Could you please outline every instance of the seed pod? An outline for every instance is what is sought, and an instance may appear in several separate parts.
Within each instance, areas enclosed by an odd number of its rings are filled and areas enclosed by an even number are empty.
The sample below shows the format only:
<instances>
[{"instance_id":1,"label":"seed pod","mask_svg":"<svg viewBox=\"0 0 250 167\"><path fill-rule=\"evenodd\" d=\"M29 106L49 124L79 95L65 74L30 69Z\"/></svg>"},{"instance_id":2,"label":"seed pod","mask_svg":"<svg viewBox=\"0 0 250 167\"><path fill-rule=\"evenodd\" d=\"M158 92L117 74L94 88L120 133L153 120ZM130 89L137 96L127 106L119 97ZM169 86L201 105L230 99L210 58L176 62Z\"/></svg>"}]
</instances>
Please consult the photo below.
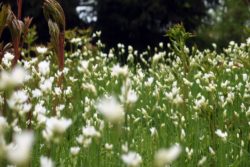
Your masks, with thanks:
<instances>
[{"instance_id":1,"label":"seed pod","mask_svg":"<svg viewBox=\"0 0 250 167\"><path fill-rule=\"evenodd\" d=\"M49 19L57 24L60 30L60 31L64 31L65 29L65 17L64 12L62 8L58 2L54 0L44 0L43 9L44 15L47 21L49 21Z\"/></svg>"},{"instance_id":2,"label":"seed pod","mask_svg":"<svg viewBox=\"0 0 250 167\"><path fill-rule=\"evenodd\" d=\"M10 30L12 38L13 39L20 37L22 32L23 32L24 27L24 23L20 20L19 20L15 17L13 13L9 15L8 20L8 26Z\"/></svg>"},{"instance_id":3,"label":"seed pod","mask_svg":"<svg viewBox=\"0 0 250 167\"><path fill-rule=\"evenodd\" d=\"M1 36L3 31L7 24L7 20L9 13L10 10L10 6L8 5L0 5L0 10L1 8L0 13L0 38Z\"/></svg>"},{"instance_id":4,"label":"seed pod","mask_svg":"<svg viewBox=\"0 0 250 167\"><path fill-rule=\"evenodd\" d=\"M9 15L7 19L8 23L8 25L11 35L12 39L12 43L14 51L14 54L15 56L12 63L12 66L15 66L18 61L20 57L20 53L19 46L22 33L24 29L24 24L20 19L19 21L13 13L9 14Z\"/></svg>"},{"instance_id":5,"label":"seed pod","mask_svg":"<svg viewBox=\"0 0 250 167\"><path fill-rule=\"evenodd\" d=\"M58 54L59 47L58 49L59 41L59 35L60 33L58 25L56 23L49 19L48 22L49 29L49 33L51 37L51 42L53 46L53 49L54 47L56 53Z\"/></svg>"}]
</instances>

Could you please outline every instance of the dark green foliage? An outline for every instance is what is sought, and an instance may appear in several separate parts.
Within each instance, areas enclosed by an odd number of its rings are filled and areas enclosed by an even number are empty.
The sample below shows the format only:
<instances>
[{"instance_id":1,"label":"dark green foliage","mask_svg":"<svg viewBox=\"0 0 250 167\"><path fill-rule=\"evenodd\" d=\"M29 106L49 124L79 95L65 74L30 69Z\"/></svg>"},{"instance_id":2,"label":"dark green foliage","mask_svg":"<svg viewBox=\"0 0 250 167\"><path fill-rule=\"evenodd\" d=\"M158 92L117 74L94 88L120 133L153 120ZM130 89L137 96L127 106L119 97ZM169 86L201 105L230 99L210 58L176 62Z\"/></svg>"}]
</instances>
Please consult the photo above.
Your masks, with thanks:
<instances>
[{"instance_id":1,"label":"dark green foliage","mask_svg":"<svg viewBox=\"0 0 250 167\"><path fill-rule=\"evenodd\" d=\"M119 42L127 44L131 44L137 48L143 48L147 45L156 45L160 41L164 39L163 35L170 26L177 23L183 23L185 27L188 31L193 31L197 26L201 24L201 20L206 16L207 9L216 5L217 0L210 0L206 6L205 1L199 0L97 0L97 10L98 18L97 22L96 29L101 30L103 34L103 41L109 45L107 46L113 46Z\"/></svg>"},{"instance_id":2,"label":"dark green foliage","mask_svg":"<svg viewBox=\"0 0 250 167\"><path fill-rule=\"evenodd\" d=\"M218 8L214 13L214 18L207 23L203 24L200 29L199 33L197 35L199 39L198 43L205 48L209 46L210 44L210 47L212 42L217 44L219 49L220 49L228 45L229 41L234 41L238 43L243 42L244 42L247 37L249 37L250 33L249 31L250 25L250 0L224 0L224 4L221 4Z\"/></svg>"}]
</instances>

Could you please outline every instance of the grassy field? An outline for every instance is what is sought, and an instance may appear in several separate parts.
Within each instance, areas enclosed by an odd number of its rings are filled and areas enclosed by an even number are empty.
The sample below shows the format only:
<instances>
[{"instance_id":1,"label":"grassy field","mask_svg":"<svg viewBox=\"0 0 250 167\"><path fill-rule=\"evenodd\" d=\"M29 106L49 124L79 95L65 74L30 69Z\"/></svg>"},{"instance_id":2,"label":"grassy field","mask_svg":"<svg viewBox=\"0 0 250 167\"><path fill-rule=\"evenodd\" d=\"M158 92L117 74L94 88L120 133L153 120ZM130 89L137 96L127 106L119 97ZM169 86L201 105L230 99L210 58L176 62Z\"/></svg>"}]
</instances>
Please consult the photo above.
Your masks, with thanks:
<instances>
[{"instance_id":1,"label":"grassy field","mask_svg":"<svg viewBox=\"0 0 250 167\"><path fill-rule=\"evenodd\" d=\"M2 61L0 78L1 98L0 135L0 166L15 165L19 167L30 166L34 167L38 166L47 167L53 166L66 167L117 167L121 166L138 167L163 167L167 166L182 167L204 166L223 167L245 167L250 166L250 41L238 45L233 42L221 53L216 53L216 45L213 45L214 49L201 51L195 48L187 48L184 44L185 40L177 40L167 45L160 43L158 47L144 52L140 54L131 47L127 48L121 44L107 54L101 51L102 45L99 40L96 47L89 47L84 38L74 38L70 42L71 49L66 52L63 75L58 69L54 53L49 49L41 47L36 48L36 58L25 58L15 67L11 69L11 62L13 55L6 53ZM128 54L127 65L121 66L118 62ZM154 55L151 59L146 60L150 55ZM24 51L24 55L28 53Z\"/></svg>"}]
</instances>

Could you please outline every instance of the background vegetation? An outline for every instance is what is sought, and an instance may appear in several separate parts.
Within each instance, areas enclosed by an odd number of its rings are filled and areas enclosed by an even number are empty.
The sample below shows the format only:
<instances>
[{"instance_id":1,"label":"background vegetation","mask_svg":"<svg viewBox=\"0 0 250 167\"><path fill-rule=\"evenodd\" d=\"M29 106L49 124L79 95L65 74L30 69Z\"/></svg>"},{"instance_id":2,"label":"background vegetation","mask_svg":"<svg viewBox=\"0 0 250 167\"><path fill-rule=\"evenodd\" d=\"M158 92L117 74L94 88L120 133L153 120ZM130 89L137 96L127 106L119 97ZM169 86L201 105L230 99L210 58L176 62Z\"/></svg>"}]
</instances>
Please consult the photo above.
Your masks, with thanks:
<instances>
[{"instance_id":1,"label":"background vegetation","mask_svg":"<svg viewBox=\"0 0 250 167\"><path fill-rule=\"evenodd\" d=\"M164 36L168 28L177 23L182 23L188 31L196 35L196 37L191 40L190 43L196 44L201 48L211 47L211 43L217 43L219 49L220 49L227 45L229 41L233 40L236 42L243 42L245 38L249 35L250 5L249 0L186 0L184 1L174 0L91 0L72 0L68 1L60 1L66 16L67 28L72 28L76 26L80 28L84 28L91 27L94 31L101 30L102 32L102 40L107 46L109 48L119 43L129 44L140 50L141 49L145 49L147 45L153 46L162 41L168 41L168 39ZM24 0L24 16L30 16L34 17L33 21L33 25L36 25L39 37L38 41L47 41L49 37L47 25L42 15L42 0L30 1ZM98 19L96 22L89 22L85 19L79 19L79 13L83 12L89 15L96 15ZM77 13L76 6L91 7L90 11L82 10ZM16 1L7 0L12 4L13 8L16 8Z\"/></svg>"}]
</instances>

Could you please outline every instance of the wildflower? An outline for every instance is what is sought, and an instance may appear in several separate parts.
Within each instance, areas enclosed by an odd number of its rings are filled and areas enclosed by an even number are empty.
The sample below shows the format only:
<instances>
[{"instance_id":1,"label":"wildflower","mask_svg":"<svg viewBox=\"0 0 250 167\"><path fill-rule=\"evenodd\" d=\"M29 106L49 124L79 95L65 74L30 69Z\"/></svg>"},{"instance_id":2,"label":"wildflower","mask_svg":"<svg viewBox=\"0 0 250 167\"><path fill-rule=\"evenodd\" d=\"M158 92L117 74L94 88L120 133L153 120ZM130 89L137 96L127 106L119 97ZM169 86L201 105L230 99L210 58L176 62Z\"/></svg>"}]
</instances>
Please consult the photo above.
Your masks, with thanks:
<instances>
[{"instance_id":1,"label":"wildflower","mask_svg":"<svg viewBox=\"0 0 250 167\"><path fill-rule=\"evenodd\" d=\"M101 100L99 100L96 106L98 112L102 114L106 120L112 123L119 123L124 121L124 115L125 115L123 107L119 103L114 97L110 97L106 98L102 98Z\"/></svg>"},{"instance_id":2,"label":"wildflower","mask_svg":"<svg viewBox=\"0 0 250 167\"><path fill-rule=\"evenodd\" d=\"M123 161L127 166L132 167L137 167L142 163L142 159L140 155L141 154L139 154L135 152L131 151L131 152L126 153L128 154L123 154L121 157Z\"/></svg>"},{"instance_id":3,"label":"wildflower","mask_svg":"<svg viewBox=\"0 0 250 167\"><path fill-rule=\"evenodd\" d=\"M185 130L183 129L181 129L181 135L180 136L181 140L184 140L186 136Z\"/></svg>"},{"instance_id":4,"label":"wildflower","mask_svg":"<svg viewBox=\"0 0 250 167\"><path fill-rule=\"evenodd\" d=\"M41 91L47 93L51 92L52 88L52 84L54 80L54 78L48 78L50 79L43 80L41 81L39 86L40 86Z\"/></svg>"},{"instance_id":5,"label":"wildflower","mask_svg":"<svg viewBox=\"0 0 250 167\"><path fill-rule=\"evenodd\" d=\"M196 110L200 110L206 108L208 104L208 100L206 99L205 98L205 97L199 94L198 97L198 99L195 99L194 102L194 109Z\"/></svg>"},{"instance_id":6,"label":"wildflower","mask_svg":"<svg viewBox=\"0 0 250 167\"><path fill-rule=\"evenodd\" d=\"M165 92L165 95L168 100L170 100L171 103L178 105L182 103L183 103L184 100L183 99L182 95L180 93L180 89L181 88L177 87L177 82L174 82L173 85L172 90L169 92Z\"/></svg>"},{"instance_id":7,"label":"wildflower","mask_svg":"<svg viewBox=\"0 0 250 167\"><path fill-rule=\"evenodd\" d=\"M43 75L44 76L48 75L50 71L50 62L48 61L41 61L38 65L38 69L39 73Z\"/></svg>"},{"instance_id":8,"label":"wildflower","mask_svg":"<svg viewBox=\"0 0 250 167\"><path fill-rule=\"evenodd\" d=\"M127 76L128 72L128 67L127 66L121 67L119 65L115 65L112 69L111 75L114 76L121 76L119 75L123 76Z\"/></svg>"},{"instance_id":9,"label":"wildflower","mask_svg":"<svg viewBox=\"0 0 250 167\"><path fill-rule=\"evenodd\" d=\"M173 146L168 149L161 149L156 152L154 160L155 161L155 165L159 167L163 167L167 165L169 165L175 160L178 158L181 152L181 146L177 144Z\"/></svg>"},{"instance_id":10,"label":"wildflower","mask_svg":"<svg viewBox=\"0 0 250 167\"><path fill-rule=\"evenodd\" d=\"M245 82L248 80L248 76L245 72L244 74L242 74L243 78L243 82L244 80ZM250 39L250 38L249 37L249 39Z\"/></svg>"},{"instance_id":11,"label":"wildflower","mask_svg":"<svg viewBox=\"0 0 250 167\"><path fill-rule=\"evenodd\" d=\"M30 158L30 155L31 153L34 140L34 136L33 132L25 131L26 132L21 132L21 134L14 134L14 142L7 146L7 158L11 163L15 165L20 166L27 164Z\"/></svg>"},{"instance_id":12,"label":"wildflower","mask_svg":"<svg viewBox=\"0 0 250 167\"><path fill-rule=\"evenodd\" d=\"M82 41L82 39L80 38L72 38L70 41L71 43L81 45Z\"/></svg>"},{"instance_id":13,"label":"wildflower","mask_svg":"<svg viewBox=\"0 0 250 167\"><path fill-rule=\"evenodd\" d=\"M153 64L155 64L161 60L166 54L166 52L160 52L158 53L157 53L153 56L152 63Z\"/></svg>"},{"instance_id":14,"label":"wildflower","mask_svg":"<svg viewBox=\"0 0 250 167\"><path fill-rule=\"evenodd\" d=\"M51 118L49 118L46 122L46 129L52 131L53 133L57 133L62 134L67 130L72 123L72 120L70 119L60 118L60 119L53 117Z\"/></svg>"},{"instance_id":15,"label":"wildflower","mask_svg":"<svg viewBox=\"0 0 250 167\"><path fill-rule=\"evenodd\" d=\"M145 86L151 86L154 80L154 78L153 77L149 77L145 83Z\"/></svg>"},{"instance_id":16,"label":"wildflower","mask_svg":"<svg viewBox=\"0 0 250 167\"><path fill-rule=\"evenodd\" d=\"M218 129L215 131L215 133L218 137L222 138L223 141L227 141L226 140L228 136L227 132L222 132L222 130Z\"/></svg>"},{"instance_id":17,"label":"wildflower","mask_svg":"<svg viewBox=\"0 0 250 167\"><path fill-rule=\"evenodd\" d=\"M123 152L128 152L128 143L127 142L124 144L122 144L122 148L121 148Z\"/></svg>"},{"instance_id":18,"label":"wildflower","mask_svg":"<svg viewBox=\"0 0 250 167\"><path fill-rule=\"evenodd\" d=\"M88 71L89 63L89 61L83 60L80 62L80 66L78 68L79 73L80 72L84 72Z\"/></svg>"},{"instance_id":19,"label":"wildflower","mask_svg":"<svg viewBox=\"0 0 250 167\"><path fill-rule=\"evenodd\" d=\"M95 127L87 125L86 127L83 127L82 132L85 137L100 137L100 133L95 129Z\"/></svg>"},{"instance_id":20,"label":"wildflower","mask_svg":"<svg viewBox=\"0 0 250 167\"><path fill-rule=\"evenodd\" d=\"M105 143L105 149L110 150L114 149L113 148L113 144Z\"/></svg>"},{"instance_id":21,"label":"wildflower","mask_svg":"<svg viewBox=\"0 0 250 167\"><path fill-rule=\"evenodd\" d=\"M53 162L50 158L43 156L41 156L40 159L40 166L43 167L54 167L54 163Z\"/></svg>"},{"instance_id":22,"label":"wildflower","mask_svg":"<svg viewBox=\"0 0 250 167\"><path fill-rule=\"evenodd\" d=\"M71 96L72 94L72 89L69 85L64 91L64 94L68 96Z\"/></svg>"},{"instance_id":23,"label":"wildflower","mask_svg":"<svg viewBox=\"0 0 250 167\"><path fill-rule=\"evenodd\" d=\"M133 90L129 90L127 95L127 99L128 103L135 103L138 99L138 97L135 91Z\"/></svg>"},{"instance_id":24,"label":"wildflower","mask_svg":"<svg viewBox=\"0 0 250 167\"><path fill-rule=\"evenodd\" d=\"M48 49L45 47L40 46L36 47L37 52L41 54L42 54L46 53Z\"/></svg>"},{"instance_id":25,"label":"wildflower","mask_svg":"<svg viewBox=\"0 0 250 167\"><path fill-rule=\"evenodd\" d=\"M44 104L39 103L35 105L34 114L34 115L41 114L46 114L46 108L42 105Z\"/></svg>"},{"instance_id":26,"label":"wildflower","mask_svg":"<svg viewBox=\"0 0 250 167\"><path fill-rule=\"evenodd\" d=\"M250 37L248 38L247 39L247 44L250 45Z\"/></svg>"},{"instance_id":27,"label":"wildflower","mask_svg":"<svg viewBox=\"0 0 250 167\"><path fill-rule=\"evenodd\" d=\"M192 150L194 149L186 147L185 150L187 154L189 159L191 159L192 156L194 151Z\"/></svg>"},{"instance_id":28,"label":"wildflower","mask_svg":"<svg viewBox=\"0 0 250 167\"><path fill-rule=\"evenodd\" d=\"M26 113L31 109L32 105L28 103L27 102L27 101L29 97L26 91L22 90L17 90L19 91L15 91L7 101L8 104L11 109L15 110L20 112L20 114Z\"/></svg>"},{"instance_id":29,"label":"wildflower","mask_svg":"<svg viewBox=\"0 0 250 167\"><path fill-rule=\"evenodd\" d=\"M74 156L75 156L79 153L80 149L80 147L71 147L70 149L70 153Z\"/></svg>"},{"instance_id":30,"label":"wildflower","mask_svg":"<svg viewBox=\"0 0 250 167\"><path fill-rule=\"evenodd\" d=\"M0 75L0 89L6 89L8 87L13 87L22 85L26 80L27 82L27 76L28 74L25 69L19 66L15 66L13 70L10 72L2 71Z\"/></svg>"},{"instance_id":31,"label":"wildflower","mask_svg":"<svg viewBox=\"0 0 250 167\"><path fill-rule=\"evenodd\" d=\"M209 147L209 151L211 155L215 155L215 152L212 147Z\"/></svg>"},{"instance_id":32,"label":"wildflower","mask_svg":"<svg viewBox=\"0 0 250 167\"><path fill-rule=\"evenodd\" d=\"M157 129L155 127L151 127L150 129L150 133L152 137L155 136L159 135L158 134Z\"/></svg>"},{"instance_id":33,"label":"wildflower","mask_svg":"<svg viewBox=\"0 0 250 167\"><path fill-rule=\"evenodd\" d=\"M62 94L62 91L60 87L55 87L54 90L55 95L59 95L58 96Z\"/></svg>"},{"instance_id":34,"label":"wildflower","mask_svg":"<svg viewBox=\"0 0 250 167\"><path fill-rule=\"evenodd\" d=\"M51 140L57 143L58 141L59 143L59 138L69 127L72 123L72 121L71 119L67 119L63 118L60 119L53 117L46 120L46 128L42 132L43 137L48 141L52 141Z\"/></svg>"},{"instance_id":35,"label":"wildflower","mask_svg":"<svg viewBox=\"0 0 250 167\"><path fill-rule=\"evenodd\" d=\"M97 93L96 88L93 84L89 83L83 83L82 85L83 89L88 90L88 91L94 93L92 94L96 94Z\"/></svg>"},{"instance_id":36,"label":"wildflower","mask_svg":"<svg viewBox=\"0 0 250 167\"><path fill-rule=\"evenodd\" d=\"M32 97L34 98L38 98L42 96L42 93L40 89L36 89L32 90Z\"/></svg>"},{"instance_id":37,"label":"wildflower","mask_svg":"<svg viewBox=\"0 0 250 167\"><path fill-rule=\"evenodd\" d=\"M11 65L12 60L14 59L14 55L8 52L6 53L5 53L3 58L2 61L5 66L10 67Z\"/></svg>"},{"instance_id":38,"label":"wildflower","mask_svg":"<svg viewBox=\"0 0 250 167\"><path fill-rule=\"evenodd\" d=\"M201 166L206 162L207 158L208 157L204 156L198 161L198 165L196 166Z\"/></svg>"}]
</instances>

